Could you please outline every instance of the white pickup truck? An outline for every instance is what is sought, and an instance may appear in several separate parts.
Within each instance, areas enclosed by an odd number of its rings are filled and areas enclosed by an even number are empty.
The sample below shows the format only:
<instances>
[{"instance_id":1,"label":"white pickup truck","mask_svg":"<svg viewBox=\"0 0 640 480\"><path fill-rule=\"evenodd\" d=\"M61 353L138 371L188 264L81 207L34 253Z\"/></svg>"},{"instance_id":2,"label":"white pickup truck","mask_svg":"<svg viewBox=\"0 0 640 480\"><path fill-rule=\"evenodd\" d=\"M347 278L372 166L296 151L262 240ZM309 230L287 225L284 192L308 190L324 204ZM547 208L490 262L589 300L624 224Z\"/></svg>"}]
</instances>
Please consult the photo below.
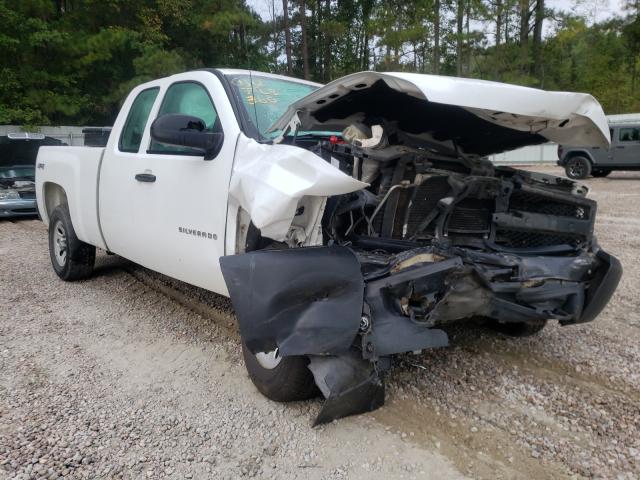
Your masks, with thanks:
<instances>
[{"instance_id":1,"label":"white pickup truck","mask_svg":"<svg viewBox=\"0 0 640 480\"><path fill-rule=\"evenodd\" d=\"M594 320L613 294L622 273L620 263L598 247L593 233L596 203L586 197L587 188L567 179L491 165L486 155L547 141L607 147L610 133L600 104L589 95L546 91L484 81L403 73L362 72L341 78L325 86L275 75L240 70L216 69L188 72L139 85L127 97L105 148L61 147L39 149L36 178L38 209L49 230L49 245L53 270L66 281L90 276L97 247L185 282L231 297L239 323L247 369L258 389L272 400L291 401L323 393L326 401L316 423L376 408L384 402L383 376L393 355L448 345L443 326L465 318L484 319L515 335L534 334L552 319L565 326Z\"/></svg>"}]
</instances>

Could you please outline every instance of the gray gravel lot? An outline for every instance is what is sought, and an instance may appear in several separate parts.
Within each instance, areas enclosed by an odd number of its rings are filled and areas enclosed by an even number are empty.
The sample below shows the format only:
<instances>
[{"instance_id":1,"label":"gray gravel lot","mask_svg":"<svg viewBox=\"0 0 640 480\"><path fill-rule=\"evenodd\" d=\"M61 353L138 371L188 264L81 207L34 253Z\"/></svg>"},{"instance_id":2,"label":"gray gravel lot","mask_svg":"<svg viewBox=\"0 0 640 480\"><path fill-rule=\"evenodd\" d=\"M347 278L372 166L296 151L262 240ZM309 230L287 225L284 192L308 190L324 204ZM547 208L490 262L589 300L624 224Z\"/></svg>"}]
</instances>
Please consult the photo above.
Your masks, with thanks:
<instances>
[{"instance_id":1,"label":"gray gravel lot","mask_svg":"<svg viewBox=\"0 0 640 480\"><path fill-rule=\"evenodd\" d=\"M254 389L244 370L232 310L226 299L161 276L113 256L99 254L97 272L91 280L75 283L60 282L50 268L45 228L38 220L0 221L0 478L235 478L246 475L261 478L582 478L640 478L640 314L640 265L635 261L640 251L640 173L613 173L609 178L587 180L600 207L596 233L602 246L621 259L625 270L621 286L606 311L592 324L562 328L553 324L536 337L515 340L469 323L451 329L452 347L401 358L387 379L387 405L374 413L344 419L316 429L309 427L320 407L320 400L283 405L268 401Z\"/></svg>"}]
</instances>

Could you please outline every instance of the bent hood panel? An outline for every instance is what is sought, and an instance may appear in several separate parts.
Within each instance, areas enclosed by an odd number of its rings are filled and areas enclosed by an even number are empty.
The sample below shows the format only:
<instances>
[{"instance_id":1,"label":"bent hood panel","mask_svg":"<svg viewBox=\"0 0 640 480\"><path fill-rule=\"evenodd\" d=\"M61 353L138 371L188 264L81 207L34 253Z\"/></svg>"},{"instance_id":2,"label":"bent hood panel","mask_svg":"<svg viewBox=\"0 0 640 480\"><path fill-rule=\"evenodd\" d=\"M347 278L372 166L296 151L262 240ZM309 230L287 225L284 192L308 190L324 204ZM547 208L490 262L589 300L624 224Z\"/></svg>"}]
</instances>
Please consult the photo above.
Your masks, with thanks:
<instances>
[{"instance_id":1,"label":"bent hood panel","mask_svg":"<svg viewBox=\"0 0 640 480\"><path fill-rule=\"evenodd\" d=\"M570 145L608 146L610 141L608 124L601 106L592 96L584 93L554 92L489 81L410 73L361 72L338 79L291 105L282 117L272 125L271 130L284 129L297 112L304 130L322 129L328 125L334 128L346 127L351 121L347 116L359 113L361 109L349 111L348 105L369 105L375 115L384 114L385 109L394 109L395 101L388 106L380 106L384 101L384 91L405 94L415 99L416 110L420 104L422 117L417 119L412 126L441 140L454 140L460 145L469 145L465 153L491 154L548 140ZM474 115L477 122L457 125L455 112L459 108ZM465 137L472 137L477 129L486 129L481 146L477 140L465 142ZM449 122L448 127L439 128L438 122L428 118L431 113L438 116L440 123ZM492 136L488 126L505 127ZM452 107L450 118L443 106ZM374 89L383 82L386 90ZM428 104L434 105L433 112L424 107ZM371 98L361 99L370 91Z\"/></svg>"}]
</instances>

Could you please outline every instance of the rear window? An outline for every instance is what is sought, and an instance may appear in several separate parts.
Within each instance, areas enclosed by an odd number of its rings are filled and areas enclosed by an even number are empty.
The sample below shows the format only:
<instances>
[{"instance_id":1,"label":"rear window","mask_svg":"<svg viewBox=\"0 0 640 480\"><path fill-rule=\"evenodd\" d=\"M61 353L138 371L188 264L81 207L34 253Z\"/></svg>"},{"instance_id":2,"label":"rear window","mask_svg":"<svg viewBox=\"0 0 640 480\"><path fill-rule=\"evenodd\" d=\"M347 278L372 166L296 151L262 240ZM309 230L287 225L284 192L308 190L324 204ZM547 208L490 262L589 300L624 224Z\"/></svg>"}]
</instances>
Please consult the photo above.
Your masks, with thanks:
<instances>
[{"instance_id":1,"label":"rear window","mask_svg":"<svg viewBox=\"0 0 640 480\"><path fill-rule=\"evenodd\" d=\"M157 87L140 92L132 104L119 141L119 150L124 152L137 153L139 149L146 124L152 107L160 89Z\"/></svg>"}]
</instances>

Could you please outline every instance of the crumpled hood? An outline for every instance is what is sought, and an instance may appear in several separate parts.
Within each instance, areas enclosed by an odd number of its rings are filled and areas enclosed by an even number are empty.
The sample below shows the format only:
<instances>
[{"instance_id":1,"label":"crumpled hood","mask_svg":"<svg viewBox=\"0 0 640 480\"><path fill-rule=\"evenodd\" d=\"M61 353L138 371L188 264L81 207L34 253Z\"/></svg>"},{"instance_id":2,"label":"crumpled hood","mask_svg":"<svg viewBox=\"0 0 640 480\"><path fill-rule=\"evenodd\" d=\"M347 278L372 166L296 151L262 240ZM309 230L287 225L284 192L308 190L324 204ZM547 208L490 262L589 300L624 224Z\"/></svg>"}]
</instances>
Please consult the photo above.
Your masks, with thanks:
<instances>
[{"instance_id":1,"label":"crumpled hood","mask_svg":"<svg viewBox=\"0 0 640 480\"><path fill-rule=\"evenodd\" d=\"M602 107L591 95L581 93L555 92L489 81L410 73L386 72L362 72L340 78L292 104L281 118L271 126L270 131L284 129L298 113L301 130L340 130L352 123L354 114L362 113L373 118L379 117L398 122L399 128L405 132L442 143L453 142L466 153L488 155L529 145L550 141L571 145L608 147L610 142L609 129Z\"/></svg>"}]
</instances>

